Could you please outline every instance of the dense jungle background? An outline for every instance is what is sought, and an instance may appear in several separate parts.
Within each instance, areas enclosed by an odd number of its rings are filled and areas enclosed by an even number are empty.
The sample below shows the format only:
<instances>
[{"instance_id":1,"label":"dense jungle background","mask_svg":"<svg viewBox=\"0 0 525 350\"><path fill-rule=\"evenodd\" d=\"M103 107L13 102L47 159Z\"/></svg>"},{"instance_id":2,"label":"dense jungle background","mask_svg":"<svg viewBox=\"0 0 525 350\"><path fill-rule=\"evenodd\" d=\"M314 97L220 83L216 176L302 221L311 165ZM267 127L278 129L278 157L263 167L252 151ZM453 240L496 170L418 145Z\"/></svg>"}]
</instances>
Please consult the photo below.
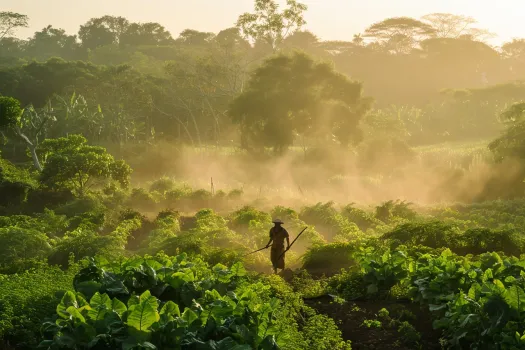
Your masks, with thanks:
<instances>
[{"instance_id":1,"label":"dense jungle background","mask_svg":"<svg viewBox=\"0 0 525 350\"><path fill-rule=\"evenodd\" d=\"M25 40L16 37L17 30L28 26L31 19L20 13L0 11L0 348L5 349L412 349L525 349L525 37L495 47L487 41L496 35L480 27L472 17L436 12L419 18L395 17L371 24L350 41L324 41L304 29L307 6L294 0L281 7L272 0L255 0L253 12L241 14L232 26L214 34L189 28L175 36L159 23L134 23L118 15L92 18L72 34L51 24ZM268 250L247 254L266 245L274 218L282 219L293 240L304 227L308 227L286 255L287 270L273 275Z\"/></svg>"}]
</instances>

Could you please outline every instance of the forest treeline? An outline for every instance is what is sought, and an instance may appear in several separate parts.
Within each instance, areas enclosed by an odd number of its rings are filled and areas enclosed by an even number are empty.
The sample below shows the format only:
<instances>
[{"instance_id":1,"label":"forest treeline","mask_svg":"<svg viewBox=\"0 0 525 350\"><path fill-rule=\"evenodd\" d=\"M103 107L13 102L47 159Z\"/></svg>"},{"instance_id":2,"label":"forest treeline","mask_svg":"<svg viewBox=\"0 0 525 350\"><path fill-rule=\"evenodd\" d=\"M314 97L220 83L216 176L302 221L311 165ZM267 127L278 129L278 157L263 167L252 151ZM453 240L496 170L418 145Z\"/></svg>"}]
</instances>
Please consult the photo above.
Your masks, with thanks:
<instances>
[{"instance_id":1,"label":"forest treeline","mask_svg":"<svg viewBox=\"0 0 525 350\"><path fill-rule=\"evenodd\" d=\"M447 141L495 140L510 123L517 128L523 114L520 105L525 91L525 39L516 39L493 48L487 41L494 34L477 26L474 18L437 12L420 18L392 17L371 25L349 41L322 41L313 33L303 30L306 5L289 0L286 8L279 8L272 0L256 0L253 13L242 14L232 26L214 34L187 28L176 37L160 23L134 23L122 17L108 16L90 19L74 34L49 25L26 40L15 37L17 28L28 26L29 18L22 14L2 12L0 16L0 94L18 100L22 111L15 124L3 123L3 156L13 160L25 159L28 145L35 159L37 146L42 140L81 133L92 143L108 146L164 141L195 146L234 146L255 153L265 152L269 148L280 155L291 146L311 149L338 146L345 148L368 142L367 147L410 156L410 147ZM492 145L492 150L511 147L515 152L516 143L501 141Z\"/></svg>"}]
</instances>

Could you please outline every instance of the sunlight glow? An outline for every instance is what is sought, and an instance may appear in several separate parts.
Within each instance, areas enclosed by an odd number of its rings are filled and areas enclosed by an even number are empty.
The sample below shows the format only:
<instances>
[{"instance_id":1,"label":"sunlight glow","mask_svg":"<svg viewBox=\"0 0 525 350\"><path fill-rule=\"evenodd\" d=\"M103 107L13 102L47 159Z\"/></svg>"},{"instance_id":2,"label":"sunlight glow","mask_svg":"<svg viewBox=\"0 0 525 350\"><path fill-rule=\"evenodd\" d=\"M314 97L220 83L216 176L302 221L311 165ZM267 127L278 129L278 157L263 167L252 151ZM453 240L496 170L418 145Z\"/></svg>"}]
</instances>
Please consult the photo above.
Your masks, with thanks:
<instances>
[{"instance_id":1,"label":"sunlight glow","mask_svg":"<svg viewBox=\"0 0 525 350\"><path fill-rule=\"evenodd\" d=\"M113 0L72 1L68 0L1 0L0 9L24 13L30 17L30 27L19 31L18 36L23 38L31 36L34 32L50 24L71 33L76 33L80 25L92 18L104 15L119 15L138 22L158 22L163 25L176 37L183 29L190 28L202 31L216 32L234 25L237 18L241 13L251 10L253 2L249 0ZM502 0L498 1L478 0L302 0L310 7L305 16L308 23L306 28L325 40L351 40L353 35L362 31L371 24L389 17L408 16L417 18L429 13L445 12L475 17L479 22L479 26L495 33L499 36L491 41L494 45L519 37L525 37L525 23L522 18L525 8L525 0Z\"/></svg>"}]
</instances>

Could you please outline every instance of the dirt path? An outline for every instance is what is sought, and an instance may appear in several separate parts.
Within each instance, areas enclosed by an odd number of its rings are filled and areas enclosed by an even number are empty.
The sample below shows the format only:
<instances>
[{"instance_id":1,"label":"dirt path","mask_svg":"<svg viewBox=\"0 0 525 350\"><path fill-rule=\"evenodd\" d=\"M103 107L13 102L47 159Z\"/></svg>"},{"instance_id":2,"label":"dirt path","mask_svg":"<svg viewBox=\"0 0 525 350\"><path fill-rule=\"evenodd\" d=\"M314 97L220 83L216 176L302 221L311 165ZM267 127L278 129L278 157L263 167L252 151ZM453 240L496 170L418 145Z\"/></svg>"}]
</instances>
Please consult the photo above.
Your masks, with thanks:
<instances>
[{"instance_id":1,"label":"dirt path","mask_svg":"<svg viewBox=\"0 0 525 350\"><path fill-rule=\"evenodd\" d=\"M414 349L423 349L427 350L442 349L439 342L440 332L435 331L432 326L432 322L430 314L415 304L383 301L365 301L347 302L342 305L336 302L329 295L305 300L305 304L334 319L342 332L344 340L352 340L352 349L358 350L395 349L405 350ZM380 318L377 313L383 308L387 309L392 317L408 321L420 333L421 337L419 343L403 341L403 334L398 331L398 326L394 327L390 326L390 322ZM373 327L369 328L362 323L366 320L377 320L381 322L380 328Z\"/></svg>"}]
</instances>

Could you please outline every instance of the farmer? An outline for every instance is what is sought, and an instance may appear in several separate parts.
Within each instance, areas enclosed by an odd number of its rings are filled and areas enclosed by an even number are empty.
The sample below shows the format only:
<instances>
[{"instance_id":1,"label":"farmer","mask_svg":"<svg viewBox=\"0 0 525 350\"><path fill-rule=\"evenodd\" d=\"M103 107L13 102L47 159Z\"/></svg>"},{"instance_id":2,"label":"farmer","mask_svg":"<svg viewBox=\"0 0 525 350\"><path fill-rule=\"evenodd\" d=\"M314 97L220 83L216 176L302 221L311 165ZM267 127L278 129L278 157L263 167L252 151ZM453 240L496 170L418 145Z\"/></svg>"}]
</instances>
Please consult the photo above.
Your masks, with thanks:
<instances>
[{"instance_id":1,"label":"farmer","mask_svg":"<svg viewBox=\"0 0 525 350\"><path fill-rule=\"evenodd\" d=\"M279 219L276 219L272 222L276 225L270 229L270 239L266 247L269 247L273 240L273 244L271 248L271 259L274 271L274 273L277 273L277 269L283 270L285 267L285 262L284 255L285 249L284 244L285 238L287 243L287 250L290 245L289 236L288 232L282 226L283 222Z\"/></svg>"}]
</instances>

